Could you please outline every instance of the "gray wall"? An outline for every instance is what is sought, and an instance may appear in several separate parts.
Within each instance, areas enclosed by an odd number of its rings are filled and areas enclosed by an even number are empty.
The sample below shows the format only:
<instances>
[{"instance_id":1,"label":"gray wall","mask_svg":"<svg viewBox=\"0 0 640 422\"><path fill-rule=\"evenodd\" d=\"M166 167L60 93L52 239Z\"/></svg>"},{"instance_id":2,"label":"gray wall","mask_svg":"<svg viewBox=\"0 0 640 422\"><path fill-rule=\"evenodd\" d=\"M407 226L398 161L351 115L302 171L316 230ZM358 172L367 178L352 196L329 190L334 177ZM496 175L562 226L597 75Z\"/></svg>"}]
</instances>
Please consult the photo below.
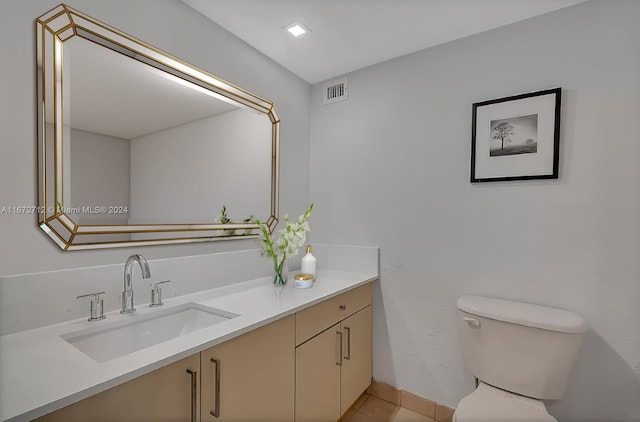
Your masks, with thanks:
<instances>
[{"instance_id":1,"label":"gray wall","mask_svg":"<svg viewBox=\"0 0 640 422\"><path fill-rule=\"evenodd\" d=\"M271 188L272 124L268 116L244 109L238 109L143 136L131 140L131 223L151 223L155 221L174 223L212 222L219 217L222 207L226 206L229 217L235 222L241 222L252 215L266 222L271 214Z\"/></svg>"},{"instance_id":2,"label":"gray wall","mask_svg":"<svg viewBox=\"0 0 640 422\"><path fill-rule=\"evenodd\" d=\"M462 370L456 326L456 298L463 294L477 294L522 300L574 310L585 317L590 327L567 399L548 408L562 421L640 421L640 218L640 30L640 2L629 1L593 1L349 73L349 101L321 106L321 83L313 87L311 112L310 195L315 204L313 242L372 245L381 247L381 283L374 302L374 378L448 405L454 405L473 389L473 378ZM469 184L472 103L559 86L563 87L563 100L559 180Z\"/></svg>"},{"instance_id":3,"label":"gray wall","mask_svg":"<svg viewBox=\"0 0 640 422\"><path fill-rule=\"evenodd\" d=\"M76 129L70 129L70 142L66 142L65 146L70 145L69 160L64 160L63 164L70 167L70 176L65 178L65 206L79 208L81 212L83 207L113 206L130 208L129 197L130 187L129 178L130 144L129 140ZM84 224L127 224L129 213L125 212L114 215L88 215L80 212L77 216L73 216L74 221ZM70 192L70 197L66 192Z\"/></svg>"},{"instance_id":4,"label":"gray wall","mask_svg":"<svg viewBox=\"0 0 640 422\"><path fill-rule=\"evenodd\" d=\"M72 0L66 4L102 21L274 102L281 120L281 183L280 210L297 216L308 206L309 85L190 8L178 0ZM60 3L56 0L23 1L18 0L3 0L0 16L0 52L3 64L0 69L0 201L3 206L36 205L35 160L35 19ZM257 247L257 242L248 240L190 245L145 247L97 251L63 253L37 229L35 215L0 215L0 276L75 267L121 263L134 251L153 259L200 254Z\"/></svg>"}]
</instances>

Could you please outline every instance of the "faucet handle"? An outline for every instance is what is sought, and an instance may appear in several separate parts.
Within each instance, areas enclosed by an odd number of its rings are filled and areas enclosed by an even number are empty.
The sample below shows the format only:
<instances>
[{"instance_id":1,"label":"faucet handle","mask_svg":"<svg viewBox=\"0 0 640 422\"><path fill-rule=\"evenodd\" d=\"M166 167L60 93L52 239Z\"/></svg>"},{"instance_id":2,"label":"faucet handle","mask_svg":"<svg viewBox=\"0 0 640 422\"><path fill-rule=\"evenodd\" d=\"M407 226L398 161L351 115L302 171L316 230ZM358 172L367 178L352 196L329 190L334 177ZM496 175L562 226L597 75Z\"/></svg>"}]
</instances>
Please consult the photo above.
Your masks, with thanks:
<instances>
[{"instance_id":1,"label":"faucet handle","mask_svg":"<svg viewBox=\"0 0 640 422\"><path fill-rule=\"evenodd\" d=\"M167 283L172 281L170 280L166 280L164 281L150 283L151 288L152 286L151 295L151 302L149 306L152 307L161 306L163 305L162 298L162 291L159 285L162 284Z\"/></svg>"},{"instance_id":2,"label":"faucet handle","mask_svg":"<svg viewBox=\"0 0 640 422\"><path fill-rule=\"evenodd\" d=\"M90 293L88 294L77 296L77 299L88 297L92 297L90 304L90 317L87 321L95 321L105 319L103 304L103 299L99 296L105 294L104 290L103 292Z\"/></svg>"}]
</instances>

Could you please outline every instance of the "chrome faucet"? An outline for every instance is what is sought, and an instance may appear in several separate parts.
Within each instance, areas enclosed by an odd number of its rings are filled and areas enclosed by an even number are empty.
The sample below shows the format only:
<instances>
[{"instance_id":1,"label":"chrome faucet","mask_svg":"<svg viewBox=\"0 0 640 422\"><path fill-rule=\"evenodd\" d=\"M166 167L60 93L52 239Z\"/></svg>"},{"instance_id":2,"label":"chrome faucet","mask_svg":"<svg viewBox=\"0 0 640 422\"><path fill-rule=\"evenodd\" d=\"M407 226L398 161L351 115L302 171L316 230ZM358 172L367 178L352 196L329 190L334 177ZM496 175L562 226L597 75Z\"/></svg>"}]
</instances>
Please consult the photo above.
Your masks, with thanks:
<instances>
[{"instance_id":1,"label":"chrome faucet","mask_svg":"<svg viewBox=\"0 0 640 422\"><path fill-rule=\"evenodd\" d=\"M132 287L132 268L135 261L140 265L142 272L142 276L145 280L151 276L148 263L142 255L135 254L132 255L126 260L124 274L124 289L122 293L122 308L120 312L122 314L130 314L135 312L134 303L134 293Z\"/></svg>"}]
</instances>

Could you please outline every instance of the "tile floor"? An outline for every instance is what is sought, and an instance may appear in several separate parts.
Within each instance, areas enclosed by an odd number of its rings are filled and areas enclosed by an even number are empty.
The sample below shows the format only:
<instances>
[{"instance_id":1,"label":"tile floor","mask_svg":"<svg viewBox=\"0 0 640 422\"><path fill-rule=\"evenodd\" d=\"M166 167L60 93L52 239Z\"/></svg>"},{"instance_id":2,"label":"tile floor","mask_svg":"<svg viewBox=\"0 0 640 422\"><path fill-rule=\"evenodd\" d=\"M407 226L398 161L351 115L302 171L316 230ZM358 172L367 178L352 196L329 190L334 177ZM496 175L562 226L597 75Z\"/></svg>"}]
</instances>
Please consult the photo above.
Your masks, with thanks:
<instances>
[{"instance_id":1,"label":"tile floor","mask_svg":"<svg viewBox=\"0 0 640 422\"><path fill-rule=\"evenodd\" d=\"M365 393L355 403L351 410L349 410L341 422L434 422L434 419L425 416L376 397Z\"/></svg>"}]
</instances>

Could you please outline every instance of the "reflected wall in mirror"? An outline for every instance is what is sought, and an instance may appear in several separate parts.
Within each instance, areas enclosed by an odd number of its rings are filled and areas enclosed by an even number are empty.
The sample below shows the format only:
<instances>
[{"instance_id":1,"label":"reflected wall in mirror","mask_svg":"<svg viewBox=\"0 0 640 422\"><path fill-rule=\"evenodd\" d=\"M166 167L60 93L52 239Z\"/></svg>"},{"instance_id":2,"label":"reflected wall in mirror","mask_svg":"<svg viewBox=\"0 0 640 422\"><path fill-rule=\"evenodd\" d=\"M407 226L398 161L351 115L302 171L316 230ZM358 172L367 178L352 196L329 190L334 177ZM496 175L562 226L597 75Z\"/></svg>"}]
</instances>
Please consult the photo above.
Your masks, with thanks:
<instances>
[{"instance_id":1,"label":"reflected wall in mirror","mask_svg":"<svg viewBox=\"0 0 640 422\"><path fill-rule=\"evenodd\" d=\"M265 222L272 231L278 221L279 119L272 103L64 5L60 5L37 19L38 145L38 225L62 250L73 250L256 237L259 231L256 219Z\"/></svg>"}]
</instances>

